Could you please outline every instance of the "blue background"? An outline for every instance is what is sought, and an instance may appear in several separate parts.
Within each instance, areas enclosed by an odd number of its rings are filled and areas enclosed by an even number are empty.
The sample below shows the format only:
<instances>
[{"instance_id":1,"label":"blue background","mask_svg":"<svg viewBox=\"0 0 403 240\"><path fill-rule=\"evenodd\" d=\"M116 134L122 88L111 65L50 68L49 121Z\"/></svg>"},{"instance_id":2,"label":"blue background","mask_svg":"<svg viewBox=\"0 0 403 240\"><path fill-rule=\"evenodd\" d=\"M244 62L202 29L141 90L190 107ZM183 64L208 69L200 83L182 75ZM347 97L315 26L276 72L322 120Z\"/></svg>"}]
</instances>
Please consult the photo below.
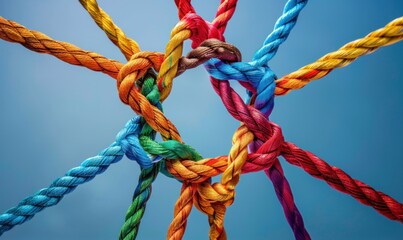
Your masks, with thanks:
<instances>
[{"instance_id":1,"label":"blue background","mask_svg":"<svg viewBox=\"0 0 403 240\"><path fill-rule=\"evenodd\" d=\"M17 44L0 41L0 212L13 207L24 197L50 184L52 180L109 145L114 139L115 135L133 115L131 109L119 101L114 80L108 76L80 67L69 65L51 56L34 53ZM333 72L323 79L310 84L305 88L278 98L271 118L281 126L286 139L315 154L360 180L403 202L402 120L403 82L402 60L403 44L398 43L361 58L349 66ZM30 221L4 234L2 239L116 239L137 182L139 168L135 162L124 159L90 182L80 187L63 199L59 205L41 212ZM403 4L400 0L378 1L317 1L311 0L303 11L293 32L270 64L279 77L303 66L355 39L362 37L402 15ZM336 191L322 181L315 179L300 169L282 161L284 169L293 190L295 199L313 239L401 239L403 228L401 224L387 219L369 207L362 205L349 196ZM165 113L177 126L185 142L193 146L206 157L228 154L231 144L231 137L238 124L226 111L210 84L205 70L201 67L185 73L175 80L172 93L164 104ZM69 42L83 48L123 62L121 53L104 35L77 1L10 1L0 0L0 15L48 35L55 39ZM229 239L293 239L292 231L287 224L270 181L261 172L242 176L234 205L229 208L225 223ZM164 51L172 27L178 22L177 11L173 1L99 1L100 5L129 36L138 41L143 50ZM286 1L240 1L226 32L227 41L236 45L242 52L244 60L250 60L274 25ZM173 207L180 190L180 183L161 175L155 182L152 195L140 228L138 239L163 239L173 215ZM185 239L207 239L208 225L206 217L194 209L190 217ZM195 1L194 5L200 15L209 20L213 19L219 1ZM240 87L234 83L235 89L245 95ZM186 42L186 53L190 47Z\"/></svg>"}]
</instances>

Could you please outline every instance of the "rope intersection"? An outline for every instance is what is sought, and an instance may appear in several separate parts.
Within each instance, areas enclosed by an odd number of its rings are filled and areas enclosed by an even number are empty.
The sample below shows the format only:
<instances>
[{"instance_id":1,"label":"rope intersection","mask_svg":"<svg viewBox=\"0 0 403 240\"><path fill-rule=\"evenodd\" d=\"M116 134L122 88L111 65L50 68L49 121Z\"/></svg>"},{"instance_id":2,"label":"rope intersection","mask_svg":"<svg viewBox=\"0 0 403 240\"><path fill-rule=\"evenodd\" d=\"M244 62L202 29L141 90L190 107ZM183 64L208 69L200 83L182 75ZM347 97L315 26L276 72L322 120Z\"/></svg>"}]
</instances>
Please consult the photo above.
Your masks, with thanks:
<instances>
[{"instance_id":1,"label":"rope intersection","mask_svg":"<svg viewBox=\"0 0 403 240\"><path fill-rule=\"evenodd\" d=\"M270 115L274 107L274 96L284 95L293 90L300 89L312 81L324 77L334 69L346 66L359 57L373 52L381 47L395 43L403 39L403 17L397 18L383 27L324 56L316 61L280 78L270 69L268 62L274 57L280 46L289 36L301 12L307 4L307 0L288 0L280 17L272 30L250 62L242 62L241 52L234 46L225 42L224 32L236 8L237 0L221 0L215 18L210 22L199 16L189 0L174 0L178 10L179 22L174 26L164 52L142 51L138 43L127 36L98 4L96 0L80 0L81 4L98 26L126 57L126 64L83 49L68 43L54 40L42 33L28 29L18 23L0 17L0 38L10 42L18 43L35 52L50 54L65 62L104 73L115 79L120 100L131 108L136 114L117 135L113 143L97 155L84 161L81 165L70 170L63 176L57 179L49 186L22 200L19 204L0 215L0 236L12 228L29 220L37 213L48 207L56 205L66 195L82 184L102 173L112 164L120 161L124 155L138 163L142 170L118 238L127 240L136 238L147 204L152 192L152 184L160 172L183 183L180 194L174 208L174 216L167 232L167 239L182 239L186 230L188 216L194 206L208 217L210 239L227 239L224 223L226 209L235 201L236 189L242 174L263 170L272 183L287 220L296 239L311 239L302 217L294 201L292 192L279 160L280 155L289 163L299 167L314 177L323 180L334 189L350 195L362 204L370 206L386 217L403 223L403 205L391 197L351 177L341 169L330 165L315 155L285 140L280 126L270 120ZM175 77L202 64L210 75L211 84L230 115L239 121L240 125L233 135L232 146L227 155L210 158L204 158L192 147L184 143L177 128L163 113L162 103L167 99L171 91ZM232 87L229 80L238 81L246 90L248 98L243 100ZM190 39L193 50L183 57L183 43ZM155 141L156 134L160 134L164 142ZM212 177L221 175L219 182L212 182Z\"/></svg>"}]
</instances>

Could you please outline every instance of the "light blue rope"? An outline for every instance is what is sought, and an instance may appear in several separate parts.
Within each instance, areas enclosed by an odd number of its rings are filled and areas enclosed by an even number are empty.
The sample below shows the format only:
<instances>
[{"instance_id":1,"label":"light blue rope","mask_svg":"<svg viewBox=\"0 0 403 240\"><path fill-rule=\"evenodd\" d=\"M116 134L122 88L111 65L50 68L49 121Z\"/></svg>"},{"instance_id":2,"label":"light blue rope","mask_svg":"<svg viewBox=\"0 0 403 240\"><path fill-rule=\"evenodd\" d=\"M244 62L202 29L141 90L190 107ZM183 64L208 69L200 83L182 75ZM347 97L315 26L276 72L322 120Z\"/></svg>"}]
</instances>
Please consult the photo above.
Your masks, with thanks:
<instances>
[{"instance_id":1,"label":"light blue rope","mask_svg":"<svg viewBox=\"0 0 403 240\"><path fill-rule=\"evenodd\" d=\"M273 31L265 40L262 47L256 51L252 61L248 63L244 62L238 62L227 64L218 59L211 59L204 64L210 75L219 80L229 80L246 81L252 84L256 91L255 108L259 110L267 117L269 116L274 106L274 97L269 97L274 95L276 76L266 63L273 58L277 52L279 47L288 37L296 22L301 11L306 5L308 0L289 0L285 5L282 16L277 21ZM246 101L248 103L253 92L248 91L248 97Z\"/></svg>"},{"instance_id":2,"label":"light blue rope","mask_svg":"<svg viewBox=\"0 0 403 240\"><path fill-rule=\"evenodd\" d=\"M307 4L308 0L289 0L286 4L284 8L283 13L277 21L274 27L274 29L265 40L262 47L256 52L251 63L252 65L257 66L265 66L275 55L279 47L288 37L296 23L299 15L301 11Z\"/></svg>"},{"instance_id":3,"label":"light blue rope","mask_svg":"<svg viewBox=\"0 0 403 240\"><path fill-rule=\"evenodd\" d=\"M71 169L64 176L57 179L47 188L42 189L31 196L24 199L15 207L8 210L0 215L0 236L5 232L11 229L15 226L23 223L33 218L35 214L48 207L55 206L67 194L71 192L78 186L91 180L97 175L103 173L111 164L119 162L125 153L130 159L134 160L143 168L147 168L154 165L139 143L138 136L142 128L143 122L142 117L137 116L128 122L122 130L117 134L115 142L96 156L89 158L82 162L80 166Z\"/></svg>"}]
</instances>

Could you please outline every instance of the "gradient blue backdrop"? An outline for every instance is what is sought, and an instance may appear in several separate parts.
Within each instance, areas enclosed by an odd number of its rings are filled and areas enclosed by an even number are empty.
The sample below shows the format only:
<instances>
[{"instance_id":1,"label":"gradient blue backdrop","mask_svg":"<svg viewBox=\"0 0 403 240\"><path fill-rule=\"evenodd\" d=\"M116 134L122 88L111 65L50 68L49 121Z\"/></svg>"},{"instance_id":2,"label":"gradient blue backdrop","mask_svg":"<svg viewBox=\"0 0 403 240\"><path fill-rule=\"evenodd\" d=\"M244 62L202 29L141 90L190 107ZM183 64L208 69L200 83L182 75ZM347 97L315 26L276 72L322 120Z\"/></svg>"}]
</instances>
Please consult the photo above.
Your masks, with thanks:
<instances>
[{"instance_id":1,"label":"gradient blue backdrop","mask_svg":"<svg viewBox=\"0 0 403 240\"><path fill-rule=\"evenodd\" d=\"M131 109L119 101L114 80L103 74L67 64L51 56L34 53L19 45L0 41L0 212L13 207L24 197L44 187L86 158L95 155L113 141L116 134L133 115ZM403 82L402 60L403 44L399 43L382 49L357 61L345 68L336 70L326 77L286 96L278 97L272 117L283 129L286 139L316 154L331 164L340 167L352 176L403 202L402 120ZM30 221L4 234L2 239L99 239L116 239L137 182L139 168L136 163L125 159L63 199L59 205L41 212ZM279 77L291 72L352 40L363 36L403 14L403 2L399 0L379 1L317 1L311 0L303 11L295 28L270 65ZM304 218L306 226L313 239L401 239L403 232L402 224L386 219L371 208L362 205L352 198L336 191L323 182L312 177L300 169L282 161L285 173L293 189L296 202ZM238 124L226 111L210 85L206 71L201 67L187 72L175 80L173 92L164 105L165 113L177 126L186 142L194 147L206 157L226 154L230 148L232 135ZM118 49L110 43L77 1L10 1L0 0L0 15L28 27L45 33L55 39L70 42L84 49L95 51L108 57L124 61ZM230 239L293 239L292 231L287 224L270 182L262 172L242 176L234 205L229 208L225 224ZM113 18L116 23L145 50L163 51L171 30L178 21L176 8L173 1L104 1L98 2ZM245 1L240 1L226 32L227 41L236 45L242 52L245 60L249 60L272 29L286 1ZM163 239L173 214L173 207L180 190L180 183L161 175L155 182L152 195L142 222L138 239ZM206 217L194 210L190 217L185 239L207 239L208 227ZM195 1L194 4L199 14L208 19L212 19L219 1ZM244 94L240 87L235 85L236 90Z\"/></svg>"}]
</instances>

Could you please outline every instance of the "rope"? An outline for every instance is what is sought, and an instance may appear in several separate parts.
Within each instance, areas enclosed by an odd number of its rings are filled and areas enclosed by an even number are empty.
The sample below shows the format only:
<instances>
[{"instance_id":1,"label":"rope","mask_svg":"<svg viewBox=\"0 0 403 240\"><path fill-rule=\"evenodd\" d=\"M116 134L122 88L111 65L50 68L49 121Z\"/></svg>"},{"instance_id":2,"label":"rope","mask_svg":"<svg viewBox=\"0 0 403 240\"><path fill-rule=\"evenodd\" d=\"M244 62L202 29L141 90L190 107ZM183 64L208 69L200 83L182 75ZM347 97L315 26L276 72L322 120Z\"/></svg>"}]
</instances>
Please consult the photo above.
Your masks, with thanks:
<instances>
[{"instance_id":1,"label":"rope","mask_svg":"<svg viewBox=\"0 0 403 240\"><path fill-rule=\"evenodd\" d=\"M217 10L215 19L211 22L214 26L214 28L223 33L229 21L233 15L235 11L237 3L237 0L221 0L221 2ZM189 13L193 13L196 14L196 12L191 3L191 0L175 0L176 7L177 5L179 19L183 19L185 15ZM194 48L196 47L198 46L194 46Z\"/></svg>"},{"instance_id":2,"label":"rope","mask_svg":"<svg viewBox=\"0 0 403 240\"><path fill-rule=\"evenodd\" d=\"M159 164L155 164L152 168L142 169L139 177L139 181L134 194L133 200L126 214L125 222L121 229L119 237L120 240L127 239L135 239L137 235L140 223L145 211L147 201L148 201L151 195L152 187L152 183L155 179L159 171Z\"/></svg>"},{"instance_id":3,"label":"rope","mask_svg":"<svg viewBox=\"0 0 403 240\"><path fill-rule=\"evenodd\" d=\"M132 55L140 51L140 48L137 42L127 37L123 31L116 25L115 25L110 16L101 9L98 5L97 0L80 0L80 2L87 11L91 16L96 23L106 34L111 41L119 48L128 61Z\"/></svg>"},{"instance_id":4,"label":"rope","mask_svg":"<svg viewBox=\"0 0 403 240\"><path fill-rule=\"evenodd\" d=\"M350 195L357 199L361 202L374 208L390 219L402 221L402 213L403 205L390 197L378 191L372 190L370 194L357 194L358 188L360 192L366 192L369 186L353 179L339 169L332 167L312 154L300 149L294 145L287 143L294 147L283 147L282 154L289 162L295 165L301 166L310 174L326 181L334 188ZM257 112L257 110L249 106L245 108L240 97L230 87L228 81L214 81L214 88L221 98L228 111L233 117L242 122L262 141L270 137L271 127L266 127L268 123L264 116ZM379 200L380 196L388 199L384 201ZM342 175L342 177L335 177L335 175ZM261 131L260 133L253 131L259 131L259 126Z\"/></svg>"},{"instance_id":5,"label":"rope","mask_svg":"<svg viewBox=\"0 0 403 240\"><path fill-rule=\"evenodd\" d=\"M303 168L306 172L315 177L326 181L331 187L349 195L353 197L361 203L365 205L373 207L377 211L386 217L392 220L396 220L403 223L403 205L394 199L383 193L375 190L366 184L358 180L352 178L342 170L328 164L313 154L307 151L301 149L294 144L285 142L282 147L282 154L287 161L292 164Z\"/></svg>"},{"instance_id":6,"label":"rope","mask_svg":"<svg viewBox=\"0 0 403 240\"><path fill-rule=\"evenodd\" d=\"M122 65L120 62L106 58L99 54L92 52L83 50L69 43L56 41L46 35L36 31L30 30L19 24L13 21L7 20L0 16L0 38L7 41L18 43L31 50L40 53L45 53L50 54L65 62L75 65L83 66L92 70L102 72L114 78L116 78L118 72Z\"/></svg>"},{"instance_id":7,"label":"rope","mask_svg":"<svg viewBox=\"0 0 403 240\"><path fill-rule=\"evenodd\" d=\"M299 15L302 10L306 5L308 1L306 0L288 0L284 8L282 16L277 20L275 24L274 29L268 36L265 40L262 47L255 52L252 62L250 62L251 65L256 66L264 67L275 55L280 45L285 42L295 25L297 21Z\"/></svg>"},{"instance_id":8,"label":"rope","mask_svg":"<svg viewBox=\"0 0 403 240\"><path fill-rule=\"evenodd\" d=\"M392 198L349 176L341 170L328 164L314 155L284 140L280 127L268 119L274 105L274 94L281 95L304 86L310 81L324 76L335 68L345 66L360 56L370 53L381 47L402 40L402 17L363 38L353 42L307 66L278 80L267 64L290 33L307 1L288 0L282 15L276 23L273 31L265 40L262 48L258 50L250 63L241 62L241 54L234 46L224 43L224 31L236 8L237 0L222 0L212 23L206 21L196 14L190 0L175 0L179 13L180 22L173 28L165 53L141 51L137 43L126 35L98 5L96 0L79 0L83 6L108 37L122 52L129 61L125 64L79 48L71 44L56 41L39 32L27 29L19 24L0 17L0 39L18 43L33 51L50 54L68 63L82 66L105 73L116 79L120 99L142 117L133 118L119 133L114 143L95 157L87 159L80 166L67 172L65 176L57 179L50 186L21 201L19 205L0 215L0 234L30 219L38 212L59 202L63 196L107 169L110 164L120 161L124 154L142 167L138 183L133 195L133 201L127 212L125 222L120 233L120 239L132 239L136 237L147 202L151 195L152 183L160 171L183 182L181 192L174 210L174 217L167 234L168 239L181 239L185 232L188 217L193 205L208 216L210 239L227 239L224 223L226 208L234 202L235 190L242 173L264 170L272 182L288 222L296 239L310 239L301 215L295 204L291 189L277 157L282 156L290 163L300 167L313 176L324 180L332 187L353 197L362 203L371 206L390 219L403 222L403 205ZM241 122L241 126L235 131L229 155L204 159L190 146L183 143L175 125L162 113L162 103L171 92L174 77L207 61L204 65L211 75L211 84L230 114ZM238 80L247 89L249 97L245 104L229 84L228 79ZM192 39L192 50L186 57L182 57L183 44L186 39ZM158 143L154 139L158 131L165 142ZM220 182L212 183L211 178L222 173ZM152 71L158 71L156 78Z\"/></svg>"},{"instance_id":9,"label":"rope","mask_svg":"<svg viewBox=\"0 0 403 240\"><path fill-rule=\"evenodd\" d=\"M356 40L345 45L338 50L325 55L315 62L305 66L296 71L291 73L276 81L276 95L283 95L288 93L289 91L302 88L311 81L319 79L325 76L334 69L343 67L348 65L359 57L369 54L381 47L395 43L403 39L403 16L392 21L382 28L370 33L366 37Z\"/></svg>"},{"instance_id":10,"label":"rope","mask_svg":"<svg viewBox=\"0 0 403 240\"><path fill-rule=\"evenodd\" d=\"M275 95L284 95L293 90L299 89L307 85L310 81L322 78L335 68L340 68L346 66L361 56L369 54L375 51L379 48L385 46L395 43L403 39L403 17L400 17L387 24L386 26L367 35L366 37L356 40L345 45L337 51L330 53L317 60L317 61L306 66L275 81L276 82ZM261 67L257 67L247 63L239 62L228 64L223 63L217 59L212 59L205 64L206 70L215 78L223 81L228 79L248 82L256 88L258 87L259 81L266 73L266 69Z\"/></svg>"},{"instance_id":11,"label":"rope","mask_svg":"<svg viewBox=\"0 0 403 240\"><path fill-rule=\"evenodd\" d=\"M218 212L212 211L208 212L204 211L205 213L209 215L209 222L211 227L210 230L210 238L213 239L221 239L221 238L225 239L226 237L225 231L223 229L223 220L225 213L225 205L218 205L215 203L213 203L215 207ZM209 32L209 37L213 37L224 40L223 31L219 31L211 26ZM198 45L196 41L201 41L198 39L192 38L193 44L192 42L192 47L197 46ZM300 219L301 224L298 225L298 227L303 227L301 231L306 232L304 228L302 219ZM271 85L269 81L264 81L270 85L274 86L274 79L272 78ZM270 74L265 75L266 79L272 77ZM270 114L271 110L267 111L267 116ZM288 187L285 191L292 191ZM285 194L292 195L292 194L288 192ZM177 206L175 206L175 209L180 208ZM186 220L183 225L186 226ZM284 176L283 180L286 181L286 179ZM173 232L169 230L168 233ZM232 177L236 178L236 175ZM287 207L284 204L283 207ZM192 7L188 9L193 9ZM293 209L297 209L296 207ZM309 235L305 235L309 237ZM248 85L245 86L248 87Z\"/></svg>"}]
</instances>

